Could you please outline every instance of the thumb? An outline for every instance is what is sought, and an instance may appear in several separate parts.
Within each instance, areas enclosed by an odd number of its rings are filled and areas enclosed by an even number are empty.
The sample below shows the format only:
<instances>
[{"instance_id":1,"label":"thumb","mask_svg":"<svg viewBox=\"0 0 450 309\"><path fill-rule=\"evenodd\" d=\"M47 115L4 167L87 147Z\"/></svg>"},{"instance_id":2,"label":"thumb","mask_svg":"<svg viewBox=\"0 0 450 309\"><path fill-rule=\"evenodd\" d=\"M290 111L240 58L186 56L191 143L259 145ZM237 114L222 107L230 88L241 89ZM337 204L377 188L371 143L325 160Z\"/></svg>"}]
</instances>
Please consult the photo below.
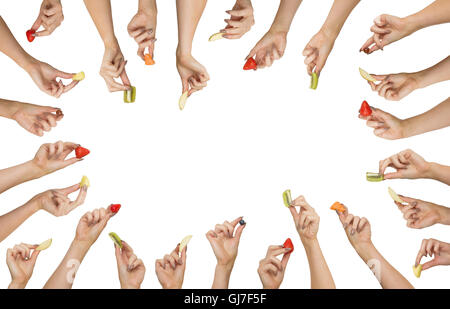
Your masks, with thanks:
<instances>
[{"instance_id":1,"label":"thumb","mask_svg":"<svg viewBox=\"0 0 450 309\"><path fill-rule=\"evenodd\" d=\"M236 230L235 236L238 241L240 241L240 240L242 233L246 226L246 224L242 224L244 225L240 225Z\"/></svg>"},{"instance_id":2,"label":"thumb","mask_svg":"<svg viewBox=\"0 0 450 309\"><path fill-rule=\"evenodd\" d=\"M34 23L31 28L31 30L37 31L41 25L42 23L41 15L40 14Z\"/></svg>"},{"instance_id":3,"label":"thumb","mask_svg":"<svg viewBox=\"0 0 450 309\"><path fill-rule=\"evenodd\" d=\"M64 168L78 162L83 160L84 159L79 159L75 157L68 159L62 162L62 167Z\"/></svg>"},{"instance_id":4,"label":"thumb","mask_svg":"<svg viewBox=\"0 0 450 309\"><path fill-rule=\"evenodd\" d=\"M245 60L249 60L247 59L254 57L256 55L257 49L258 44L256 45L254 45L256 46L252 48L249 53L246 57Z\"/></svg>"},{"instance_id":5,"label":"thumb","mask_svg":"<svg viewBox=\"0 0 450 309\"><path fill-rule=\"evenodd\" d=\"M286 268L291 255L291 252L287 252L289 253L284 254L281 261L281 264L283 268L284 271Z\"/></svg>"},{"instance_id":6,"label":"thumb","mask_svg":"<svg viewBox=\"0 0 450 309\"><path fill-rule=\"evenodd\" d=\"M426 270L435 266L441 265L440 264L437 259L438 258L434 258L433 260L427 262L422 265L422 270Z\"/></svg>"},{"instance_id":7,"label":"thumb","mask_svg":"<svg viewBox=\"0 0 450 309\"><path fill-rule=\"evenodd\" d=\"M189 90L189 85L187 79L184 79L183 77L182 82L182 93L183 93Z\"/></svg>"},{"instance_id":8,"label":"thumb","mask_svg":"<svg viewBox=\"0 0 450 309\"><path fill-rule=\"evenodd\" d=\"M56 75L61 78L68 79L72 79L72 78L74 74L72 73L68 73L58 70L56 70Z\"/></svg>"},{"instance_id":9,"label":"thumb","mask_svg":"<svg viewBox=\"0 0 450 309\"><path fill-rule=\"evenodd\" d=\"M39 250L34 250L30 258L31 261L33 265L36 263L37 258L41 251Z\"/></svg>"}]
</instances>

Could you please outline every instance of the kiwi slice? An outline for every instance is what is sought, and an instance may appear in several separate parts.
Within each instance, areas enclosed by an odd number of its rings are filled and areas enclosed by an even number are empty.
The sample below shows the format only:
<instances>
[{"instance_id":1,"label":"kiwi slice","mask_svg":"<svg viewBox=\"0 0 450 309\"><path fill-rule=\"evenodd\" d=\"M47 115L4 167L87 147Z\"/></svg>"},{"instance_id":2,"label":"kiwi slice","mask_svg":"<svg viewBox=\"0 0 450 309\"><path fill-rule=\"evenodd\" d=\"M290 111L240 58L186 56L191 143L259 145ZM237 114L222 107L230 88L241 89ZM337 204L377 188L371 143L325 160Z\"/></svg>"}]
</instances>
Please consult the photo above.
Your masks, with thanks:
<instances>
[{"instance_id":1,"label":"kiwi slice","mask_svg":"<svg viewBox=\"0 0 450 309\"><path fill-rule=\"evenodd\" d=\"M121 248L123 248L122 240L120 238L116 233L112 232L110 232L109 235L112 240Z\"/></svg>"},{"instance_id":2,"label":"kiwi slice","mask_svg":"<svg viewBox=\"0 0 450 309\"><path fill-rule=\"evenodd\" d=\"M285 190L282 195L283 195L283 200L284 204L287 208L291 207L292 200L291 193L290 189L286 190Z\"/></svg>"},{"instance_id":3,"label":"kiwi slice","mask_svg":"<svg viewBox=\"0 0 450 309\"><path fill-rule=\"evenodd\" d=\"M384 180L384 175L382 174L376 173L366 172L366 177L367 181L372 182L379 182Z\"/></svg>"},{"instance_id":4,"label":"kiwi slice","mask_svg":"<svg viewBox=\"0 0 450 309\"><path fill-rule=\"evenodd\" d=\"M133 86L132 85L130 90L125 90L124 93L124 97L123 99L125 103L133 103L135 102L136 94L136 87Z\"/></svg>"},{"instance_id":5,"label":"kiwi slice","mask_svg":"<svg viewBox=\"0 0 450 309\"><path fill-rule=\"evenodd\" d=\"M317 89L318 83L318 77L317 73L313 72L311 76L311 81L310 88L314 90Z\"/></svg>"}]
</instances>

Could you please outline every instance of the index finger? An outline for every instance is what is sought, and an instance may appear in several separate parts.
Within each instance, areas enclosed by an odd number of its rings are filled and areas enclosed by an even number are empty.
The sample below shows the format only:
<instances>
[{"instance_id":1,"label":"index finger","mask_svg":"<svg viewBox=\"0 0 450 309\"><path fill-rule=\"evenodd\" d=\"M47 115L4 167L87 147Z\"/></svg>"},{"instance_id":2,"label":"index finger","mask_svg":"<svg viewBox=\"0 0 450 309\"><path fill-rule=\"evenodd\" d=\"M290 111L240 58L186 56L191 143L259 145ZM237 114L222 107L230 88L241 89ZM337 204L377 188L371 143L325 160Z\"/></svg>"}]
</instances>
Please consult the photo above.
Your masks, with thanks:
<instances>
[{"instance_id":1,"label":"index finger","mask_svg":"<svg viewBox=\"0 0 450 309\"><path fill-rule=\"evenodd\" d=\"M72 186L60 189L58 190L62 193L66 195L68 195L78 190L79 188L80 190L80 184L78 183L79 184L72 185Z\"/></svg>"},{"instance_id":2,"label":"index finger","mask_svg":"<svg viewBox=\"0 0 450 309\"><path fill-rule=\"evenodd\" d=\"M63 93L65 93L69 91L75 87L79 82L78 80L73 80L70 84L66 85L63 86Z\"/></svg>"}]
</instances>

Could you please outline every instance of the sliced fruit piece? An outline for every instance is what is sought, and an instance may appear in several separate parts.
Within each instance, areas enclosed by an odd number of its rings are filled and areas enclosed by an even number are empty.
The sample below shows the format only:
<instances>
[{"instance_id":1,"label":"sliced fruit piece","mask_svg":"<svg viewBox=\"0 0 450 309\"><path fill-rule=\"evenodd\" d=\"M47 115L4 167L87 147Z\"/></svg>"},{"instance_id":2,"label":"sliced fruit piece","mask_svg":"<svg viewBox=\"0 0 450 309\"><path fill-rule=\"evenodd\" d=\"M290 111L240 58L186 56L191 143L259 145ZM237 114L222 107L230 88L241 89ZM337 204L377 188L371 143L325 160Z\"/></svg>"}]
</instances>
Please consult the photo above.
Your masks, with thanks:
<instances>
[{"instance_id":1,"label":"sliced fruit piece","mask_svg":"<svg viewBox=\"0 0 450 309\"><path fill-rule=\"evenodd\" d=\"M360 75L366 80L372 82L376 82L377 80L367 72L361 68L359 68Z\"/></svg>"},{"instance_id":2,"label":"sliced fruit piece","mask_svg":"<svg viewBox=\"0 0 450 309\"><path fill-rule=\"evenodd\" d=\"M370 116L372 114L372 110L370 106L367 101L364 100L360 108L359 112L361 116L366 117Z\"/></svg>"},{"instance_id":3,"label":"sliced fruit piece","mask_svg":"<svg viewBox=\"0 0 450 309\"><path fill-rule=\"evenodd\" d=\"M251 69L256 70L257 68L257 64L254 58L249 58L244 65L243 70L253 70Z\"/></svg>"},{"instance_id":4,"label":"sliced fruit piece","mask_svg":"<svg viewBox=\"0 0 450 309\"><path fill-rule=\"evenodd\" d=\"M109 235L110 237L114 242L115 243L121 248L123 248L122 240L120 238L116 233L112 232L110 232Z\"/></svg>"},{"instance_id":5,"label":"sliced fruit piece","mask_svg":"<svg viewBox=\"0 0 450 309\"><path fill-rule=\"evenodd\" d=\"M185 106L188 96L188 91L186 91L180 96L179 101L179 106L180 110L183 110Z\"/></svg>"},{"instance_id":6,"label":"sliced fruit piece","mask_svg":"<svg viewBox=\"0 0 450 309\"><path fill-rule=\"evenodd\" d=\"M291 193L290 189L286 190L285 190L282 195L283 196L283 200L284 204L287 208L291 207L292 200Z\"/></svg>"},{"instance_id":7,"label":"sliced fruit piece","mask_svg":"<svg viewBox=\"0 0 450 309\"><path fill-rule=\"evenodd\" d=\"M31 29L27 31L26 32L27 39L29 42L33 42L35 38L35 35L36 31Z\"/></svg>"},{"instance_id":8,"label":"sliced fruit piece","mask_svg":"<svg viewBox=\"0 0 450 309\"><path fill-rule=\"evenodd\" d=\"M145 64L148 65L154 65L155 63L155 61L153 60L151 55L149 54L145 54L144 56Z\"/></svg>"},{"instance_id":9,"label":"sliced fruit piece","mask_svg":"<svg viewBox=\"0 0 450 309\"><path fill-rule=\"evenodd\" d=\"M78 158L79 159L84 157L90 153L91 152L87 149L80 146L75 149L76 158Z\"/></svg>"},{"instance_id":10,"label":"sliced fruit piece","mask_svg":"<svg viewBox=\"0 0 450 309\"><path fill-rule=\"evenodd\" d=\"M345 212L346 209L344 205L339 202L336 201L330 208L331 210L335 210L339 212Z\"/></svg>"},{"instance_id":11,"label":"sliced fruit piece","mask_svg":"<svg viewBox=\"0 0 450 309\"><path fill-rule=\"evenodd\" d=\"M416 266L411 267L413 268L413 272L416 277L419 278L420 278L422 269L422 264L420 264Z\"/></svg>"},{"instance_id":12,"label":"sliced fruit piece","mask_svg":"<svg viewBox=\"0 0 450 309\"><path fill-rule=\"evenodd\" d=\"M393 200L399 203L403 204L407 203L401 199L395 191L390 187L388 187L388 190L389 194Z\"/></svg>"},{"instance_id":13,"label":"sliced fruit piece","mask_svg":"<svg viewBox=\"0 0 450 309\"><path fill-rule=\"evenodd\" d=\"M183 239L180 243L179 248L179 253L181 253L183 249L187 246L190 241L192 237L192 235L189 235L184 238Z\"/></svg>"},{"instance_id":14,"label":"sliced fruit piece","mask_svg":"<svg viewBox=\"0 0 450 309\"><path fill-rule=\"evenodd\" d=\"M124 103L133 103L135 102L136 94L136 87L133 86L132 85L130 90L125 90L124 93L124 99L123 97Z\"/></svg>"},{"instance_id":15,"label":"sliced fruit piece","mask_svg":"<svg viewBox=\"0 0 450 309\"><path fill-rule=\"evenodd\" d=\"M121 206L121 204L111 204L110 207L111 212L116 213L120 210Z\"/></svg>"},{"instance_id":16,"label":"sliced fruit piece","mask_svg":"<svg viewBox=\"0 0 450 309\"><path fill-rule=\"evenodd\" d=\"M84 80L85 76L85 73L82 71L73 75L72 80L79 81Z\"/></svg>"},{"instance_id":17,"label":"sliced fruit piece","mask_svg":"<svg viewBox=\"0 0 450 309\"><path fill-rule=\"evenodd\" d=\"M318 84L318 77L317 73L313 72L311 76L311 81L310 88L314 90L317 88Z\"/></svg>"},{"instance_id":18,"label":"sliced fruit piece","mask_svg":"<svg viewBox=\"0 0 450 309\"><path fill-rule=\"evenodd\" d=\"M379 182L384 180L384 175L382 174L376 173L366 172L366 177L367 181L372 182Z\"/></svg>"},{"instance_id":19,"label":"sliced fruit piece","mask_svg":"<svg viewBox=\"0 0 450 309\"><path fill-rule=\"evenodd\" d=\"M290 253L292 253L294 251L294 247L291 239L289 238L287 238L283 245L283 248L289 248L291 249Z\"/></svg>"},{"instance_id":20,"label":"sliced fruit piece","mask_svg":"<svg viewBox=\"0 0 450 309\"><path fill-rule=\"evenodd\" d=\"M48 249L51 245L52 243L52 239L49 239L45 241L40 244L35 250L42 251Z\"/></svg>"},{"instance_id":21,"label":"sliced fruit piece","mask_svg":"<svg viewBox=\"0 0 450 309\"><path fill-rule=\"evenodd\" d=\"M90 182L87 176L83 176L80 183L80 187L81 187L85 186L90 187Z\"/></svg>"},{"instance_id":22,"label":"sliced fruit piece","mask_svg":"<svg viewBox=\"0 0 450 309\"><path fill-rule=\"evenodd\" d=\"M223 38L224 33L218 32L220 33L216 33L210 36L208 40L209 41L211 42L214 41L218 40Z\"/></svg>"}]
</instances>

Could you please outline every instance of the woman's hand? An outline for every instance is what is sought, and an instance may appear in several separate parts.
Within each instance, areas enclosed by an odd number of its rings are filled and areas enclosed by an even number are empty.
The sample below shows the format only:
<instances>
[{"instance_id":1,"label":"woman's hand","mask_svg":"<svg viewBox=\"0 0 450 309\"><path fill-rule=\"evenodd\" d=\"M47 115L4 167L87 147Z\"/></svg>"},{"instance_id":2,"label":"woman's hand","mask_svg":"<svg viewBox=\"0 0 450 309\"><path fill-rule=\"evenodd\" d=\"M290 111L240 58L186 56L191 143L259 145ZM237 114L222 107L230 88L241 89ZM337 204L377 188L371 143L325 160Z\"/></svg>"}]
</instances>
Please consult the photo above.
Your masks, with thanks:
<instances>
[{"instance_id":1,"label":"woman's hand","mask_svg":"<svg viewBox=\"0 0 450 309\"><path fill-rule=\"evenodd\" d=\"M404 127L405 127L404 121L388 113L376 108L372 107L371 106L372 112L371 116L366 117L359 115L359 118L367 121L366 124L369 127L374 129L373 133L377 136L385 139L392 140L399 139L407 137L405 133Z\"/></svg>"},{"instance_id":2,"label":"woman's hand","mask_svg":"<svg viewBox=\"0 0 450 309\"><path fill-rule=\"evenodd\" d=\"M188 96L195 92L200 90L207 86L207 82L209 79L209 75L206 70L204 66L197 61L190 55L177 55L177 61L176 65L182 82L182 93L188 91Z\"/></svg>"},{"instance_id":3,"label":"woman's hand","mask_svg":"<svg viewBox=\"0 0 450 309\"><path fill-rule=\"evenodd\" d=\"M317 240L317 235L319 227L320 218L313 208L308 204L303 196L299 196L294 200L289 208L293 217L295 226L304 246L312 242L313 241ZM295 207L300 207L298 213Z\"/></svg>"},{"instance_id":4,"label":"woman's hand","mask_svg":"<svg viewBox=\"0 0 450 309\"><path fill-rule=\"evenodd\" d=\"M279 31L269 30L260 40L250 52L246 58L247 59L253 56L257 64L258 69L269 67L273 64L274 61L280 59L284 54L287 42L286 40L287 32Z\"/></svg>"},{"instance_id":5,"label":"woman's hand","mask_svg":"<svg viewBox=\"0 0 450 309\"><path fill-rule=\"evenodd\" d=\"M56 28L60 26L64 18L62 7L60 0L43 0L40 9L39 15L35 22L31 28L33 30L37 32L34 34L36 37L43 36L47 36L53 33ZM44 27L44 30L38 31L41 25Z\"/></svg>"},{"instance_id":6,"label":"woman's hand","mask_svg":"<svg viewBox=\"0 0 450 309\"><path fill-rule=\"evenodd\" d=\"M92 212L88 212L81 218L77 227L76 232L75 240L86 244L90 246L96 241L100 234L106 226L110 218L116 214L110 210L110 206L107 209L103 208L93 210Z\"/></svg>"},{"instance_id":7,"label":"woman's hand","mask_svg":"<svg viewBox=\"0 0 450 309\"><path fill-rule=\"evenodd\" d=\"M58 121L62 120L64 116L61 109L52 107L41 106L37 105L19 102L14 102L14 112L11 117L23 128L29 132L38 136L43 136L45 132L49 132L51 128L56 127Z\"/></svg>"},{"instance_id":8,"label":"woman's hand","mask_svg":"<svg viewBox=\"0 0 450 309\"><path fill-rule=\"evenodd\" d=\"M326 32L325 30L321 30L316 34L315 34L306 46L302 53L305 58L304 62L306 65L308 74L310 75L314 72L319 75L324 67L328 57L332 50L336 39L336 36Z\"/></svg>"},{"instance_id":9,"label":"woman's hand","mask_svg":"<svg viewBox=\"0 0 450 309\"><path fill-rule=\"evenodd\" d=\"M123 91L130 89L131 84L125 70L126 62L118 44L116 44L112 47L106 46L100 70L100 74L104 79L108 89L110 92ZM121 78L122 84L116 81L115 82L115 78Z\"/></svg>"},{"instance_id":10,"label":"woman's hand","mask_svg":"<svg viewBox=\"0 0 450 309\"><path fill-rule=\"evenodd\" d=\"M415 265L416 266L420 264L422 258L427 256L434 257L431 261L424 263L421 270L426 270L432 267L440 265L450 265L450 244L438 240L432 239L424 239L422 242L421 247L416 258Z\"/></svg>"},{"instance_id":11,"label":"woman's hand","mask_svg":"<svg viewBox=\"0 0 450 309\"><path fill-rule=\"evenodd\" d=\"M407 227L416 229L420 229L431 226L438 223L447 224L450 220L450 210L449 208L432 203L399 195L402 200L408 204L406 205L396 202L395 203L403 214L404 219L407 221Z\"/></svg>"},{"instance_id":12,"label":"woman's hand","mask_svg":"<svg viewBox=\"0 0 450 309\"><path fill-rule=\"evenodd\" d=\"M117 262L119 278L122 289L139 289L144 279L146 269L142 260L137 258L129 244L122 240L123 247L121 248L116 244L114 242L115 249L115 253Z\"/></svg>"},{"instance_id":13,"label":"woman's hand","mask_svg":"<svg viewBox=\"0 0 450 309\"><path fill-rule=\"evenodd\" d=\"M41 175L46 175L66 167L75 163L83 160L75 157L68 159L66 159L69 154L76 149L80 145L69 142L65 142L60 141L50 144L51 143L44 144L40 147L34 158L31 162L39 171Z\"/></svg>"},{"instance_id":14,"label":"woman's hand","mask_svg":"<svg viewBox=\"0 0 450 309\"><path fill-rule=\"evenodd\" d=\"M225 12L230 15L230 19L225 19L227 26L223 29L219 31L225 34L222 36L227 39L237 39L241 38L244 34L248 32L255 23L254 19L253 10L252 4L250 0L237 0L234 6L231 10Z\"/></svg>"},{"instance_id":15,"label":"woman's hand","mask_svg":"<svg viewBox=\"0 0 450 309\"><path fill-rule=\"evenodd\" d=\"M181 289L183 284L186 265L186 256L187 246L184 247L181 253L179 251L179 243L176 248L169 255L165 255L163 259L156 260L155 267L156 274L161 285L165 289Z\"/></svg>"},{"instance_id":16,"label":"woman's hand","mask_svg":"<svg viewBox=\"0 0 450 309\"><path fill-rule=\"evenodd\" d=\"M143 60L145 60L144 55L147 48L148 52L151 56L153 60L154 56L154 44L156 40L155 36L156 32L157 20L157 14L156 10L139 10L129 23L127 29L130 36L135 40L138 45L138 49L137 54Z\"/></svg>"},{"instance_id":17,"label":"woman's hand","mask_svg":"<svg viewBox=\"0 0 450 309\"><path fill-rule=\"evenodd\" d=\"M374 92L375 90L379 95L387 100L398 101L402 99L408 95L415 90L419 88L419 82L420 78L418 74L414 73L397 73L399 74L382 75L378 75L370 74L381 83L376 84L373 82L368 82Z\"/></svg>"},{"instance_id":18,"label":"woman's hand","mask_svg":"<svg viewBox=\"0 0 450 309\"><path fill-rule=\"evenodd\" d=\"M264 289L278 289L282 283L287 266L291 253L291 248L285 248L282 246L270 246L267 252L266 257L259 262L258 273ZM281 261L276 257L283 254Z\"/></svg>"},{"instance_id":19,"label":"woman's hand","mask_svg":"<svg viewBox=\"0 0 450 309\"><path fill-rule=\"evenodd\" d=\"M40 251L35 250L39 245L32 245L21 243L22 244L15 245L12 249L8 249L7 252L6 260L11 276L11 282L9 286L10 289L23 289L26 285L31 277Z\"/></svg>"},{"instance_id":20,"label":"woman's hand","mask_svg":"<svg viewBox=\"0 0 450 309\"><path fill-rule=\"evenodd\" d=\"M347 207L344 206L346 211L342 212L336 211L346 233L348 239L357 252L362 248L372 244L371 239L371 229L369 221L365 217L361 218L353 215L349 213Z\"/></svg>"},{"instance_id":21,"label":"woman's hand","mask_svg":"<svg viewBox=\"0 0 450 309\"><path fill-rule=\"evenodd\" d=\"M427 178L430 170L430 163L426 161L420 156L414 152L412 150L408 149L392 156L386 159L380 161L379 166L379 173L384 175L384 179L410 179ZM388 167L394 168L397 172L385 173L385 172Z\"/></svg>"}]
</instances>

